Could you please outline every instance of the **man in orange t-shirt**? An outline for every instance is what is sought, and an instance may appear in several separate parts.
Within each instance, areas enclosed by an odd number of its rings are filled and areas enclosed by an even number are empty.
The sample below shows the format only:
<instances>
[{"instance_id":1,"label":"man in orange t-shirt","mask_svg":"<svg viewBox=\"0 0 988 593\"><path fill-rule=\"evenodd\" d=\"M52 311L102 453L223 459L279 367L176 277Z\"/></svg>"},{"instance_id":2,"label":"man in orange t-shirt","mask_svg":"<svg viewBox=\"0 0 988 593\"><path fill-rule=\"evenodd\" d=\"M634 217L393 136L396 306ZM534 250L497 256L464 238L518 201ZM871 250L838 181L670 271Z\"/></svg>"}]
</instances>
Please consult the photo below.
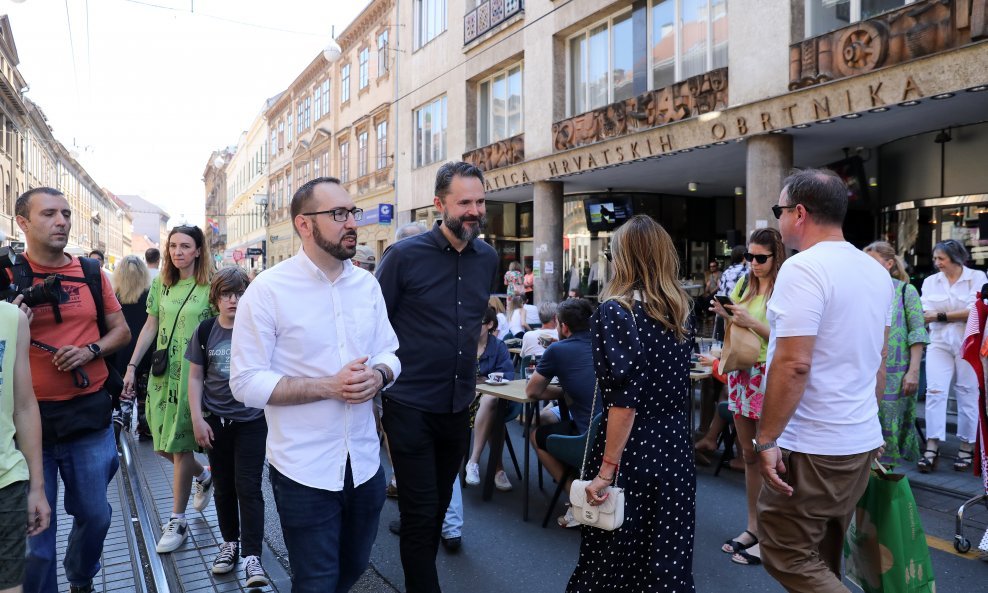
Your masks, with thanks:
<instances>
[{"instance_id":1,"label":"man in orange t-shirt","mask_svg":"<svg viewBox=\"0 0 988 593\"><path fill-rule=\"evenodd\" d=\"M33 383L41 412L45 495L52 510L56 510L58 474L62 477L65 505L74 519L64 563L71 593L91 593L92 579L99 570L104 540L110 524L111 510L105 492L119 465L111 424L111 397L103 387L109 373L102 357L128 344L131 336L108 277L102 271L102 296L107 333L100 337L93 294L85 281L80 260L64 252L71 226L71 209L64 195L54 188L35 188L19 196L15 206L16 221L26 237L27 252L24 256L36 277L32 283L40 285L49 274L62 275L57 309L48 303L29 308L23 305L21 295L14 300L31 319L31 341L30 360ZM56 512L52 512L50 529L28 538L25 591L58 593L56 574Z\"/></svg>"}]
</instances>

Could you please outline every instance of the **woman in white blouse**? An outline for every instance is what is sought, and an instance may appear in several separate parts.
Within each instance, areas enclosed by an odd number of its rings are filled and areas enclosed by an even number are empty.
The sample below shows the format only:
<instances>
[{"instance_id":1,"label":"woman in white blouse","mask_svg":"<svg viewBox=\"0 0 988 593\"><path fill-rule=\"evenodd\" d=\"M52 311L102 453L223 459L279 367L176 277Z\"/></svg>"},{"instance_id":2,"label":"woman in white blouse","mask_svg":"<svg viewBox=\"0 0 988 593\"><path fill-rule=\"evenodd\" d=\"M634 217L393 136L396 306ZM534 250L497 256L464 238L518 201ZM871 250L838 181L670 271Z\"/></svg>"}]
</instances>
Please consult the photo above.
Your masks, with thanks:
<instances>
[{"instance_id":1,"label":"woman in white blouse","mask_svg":"<svg viewBox=\"0 0 988 593\"><path fill-rule=\"evenodd\" d=\"M925 320L930 326L930 341L925 362L927 385L925 411L927 442L923 456L918 463L919 471L926 473L934 469L939 457L939 443L946 438L946 412L948 393L952 379L958 408L957 435L961 443L953 468L958 471L965 471L971 468L978 421L978 383L973 368L961 358L961 348L966 321L977 294L988 280L985 272L965 267L968 256L967 249L958 241L951 239L936 244L934 248L934 262L939 272L925 279L922 286L921 297Z\"/></svg>"}]
</instances>

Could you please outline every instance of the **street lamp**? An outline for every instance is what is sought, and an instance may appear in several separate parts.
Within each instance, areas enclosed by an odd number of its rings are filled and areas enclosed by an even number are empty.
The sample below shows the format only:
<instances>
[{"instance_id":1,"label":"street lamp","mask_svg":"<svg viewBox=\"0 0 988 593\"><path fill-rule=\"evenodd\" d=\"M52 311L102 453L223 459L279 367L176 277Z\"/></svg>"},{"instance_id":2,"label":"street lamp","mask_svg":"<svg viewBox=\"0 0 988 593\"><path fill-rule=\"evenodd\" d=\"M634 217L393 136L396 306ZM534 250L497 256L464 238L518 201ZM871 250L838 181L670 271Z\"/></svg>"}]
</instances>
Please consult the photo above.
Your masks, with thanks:
<instances>
[{"instance_id":1,"label":"street lamp","mask_svg":"<svg viewBox=\"0 0 988 593\"><path fill-rule=\"evenodd\" d=\"M254 203L261 208L262 220L265 236L266 238L269 224L268 216L269 200L269 194L258 193L254 195ZM267 240L262 238L261 268L266 270L266 248Z\"/></svg>"}]
</instances>

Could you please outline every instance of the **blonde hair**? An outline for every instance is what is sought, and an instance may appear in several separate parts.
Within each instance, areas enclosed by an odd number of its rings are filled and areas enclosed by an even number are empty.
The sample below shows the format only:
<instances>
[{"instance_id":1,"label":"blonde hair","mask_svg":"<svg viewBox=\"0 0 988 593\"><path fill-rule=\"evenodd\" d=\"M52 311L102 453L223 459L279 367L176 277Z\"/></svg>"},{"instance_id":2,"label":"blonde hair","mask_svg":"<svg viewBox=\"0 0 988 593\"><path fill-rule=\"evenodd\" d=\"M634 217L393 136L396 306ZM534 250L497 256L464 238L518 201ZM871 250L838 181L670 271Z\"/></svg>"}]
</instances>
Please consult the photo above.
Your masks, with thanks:
<instances>
[{"instance_id":1,"label":"blonde hair","mask_svg":"<svg viewBox=\"0 0 988 593\"><path fill-rule=\"evenodd\" d=\"M507 315L509 322L515 310L524 310L525 300L524 296L520 295L515 295L508 300ZM523 316L522 320L523 324L525 320Z\"/></svg>"},{"instance_id":2,"label":"blonde hair","mask_svg":"<svg viewBox=\"0 0 988 593\"><path fill-rule=\"evenodd\" d=\"M505 314L505 307L500 298L496 296L491 296L489 299L489 307L495 309L495 312L499 314Z\"/></svg>"},{"instance_id":3,"label":"blonde hair","mask_svg":"<svg viewBox=\"0 0 988 593\"><path fill-rule=\"evenodd\" d=\"M671 238L661 225L653 219L644 215L635 215L615 231L611 244L614 266L614 277L602 293L601 300L614 299L627 309L632 310L635 291L640 292L641 304L646 314L674 334L678 341L684 341L687 336L687 324L690 311L690 299L679 282L679 257Z\"/></svg>"},{"instance_id":4,"label":"blonde hair","mask_svg":"<svg viewBox=\"0 0 988 593\"><path fill-rule=\"evenodd\" d=\"M768 277L764 279L767 284L764 302L768 302L772 295L776 278L780 269L786 258L786 251L781 234L777 229L771 228L755 229L748 242L749 245L754 244L767 248L771 254L771 268ZM739 302L744 303L754 298L761 292L761 283L763 279L759 278L751 271L748 276L750 288L746 288Z\"/></svg>"},{"instance_id":5,"label":"blonde hair","mask_svg":"<svg viewBox=\"0 0 988 593\"><path fill-rule=\"evenodd\" d=\"M886 262L893 262L889 271L891 276L903 282L909 282L909 276L906 270L905 263L901 256L897 254L890 243L883 241L876 241L863 248L864 253L875 253Z\"/></svg>"},{"instance_id":6,"label":"blonde hair","mask_svg":"<svg viewBox=\"0 0 988 593\"><path fill-rule=\"evenodd\" d=\"M147 290L150 282L150 277L147 266L141 259L134 255L127 255L117 265L112 278L112 285L121 304L132 304L138 302L143 292Z\"/></svg>"},{"instance_id":7,"label":"blonde hair","mask_svg":"<svg viewBox=\"0 0 988 593\"><path fill-rule=\"evenodd\" d=\"M193 276L196 285L209 285L213 273L212 259L208 243L205 239L203 232L198 226L190 225L180 225L172 228L165 243L160 275L163 286L168 287L175 285L180 279L180 270L174 266L170 254L170 240L174 234L179 233L184 234L192 238L200 254L195 260Z\"/></svg>"}]
</instances>

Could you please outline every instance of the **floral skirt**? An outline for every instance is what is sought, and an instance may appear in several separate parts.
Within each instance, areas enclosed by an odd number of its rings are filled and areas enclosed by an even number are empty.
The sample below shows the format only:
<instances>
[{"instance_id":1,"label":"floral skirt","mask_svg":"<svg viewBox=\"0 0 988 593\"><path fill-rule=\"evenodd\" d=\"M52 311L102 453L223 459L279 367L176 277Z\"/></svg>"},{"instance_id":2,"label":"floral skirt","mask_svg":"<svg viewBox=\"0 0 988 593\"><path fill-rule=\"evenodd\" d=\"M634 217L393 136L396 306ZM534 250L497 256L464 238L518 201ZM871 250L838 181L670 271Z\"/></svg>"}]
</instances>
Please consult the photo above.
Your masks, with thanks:
<instances>
[{"instance_id":1,"label":"floral skirt","mask_svg":"<svg viewBox=\"0 0 988 593\"><path fill-rule=\"evenodd\" d=\"M766 363L757 363L749 369L728 372L728 401L729 409L732 413L754 420L759 420L760 418L767 381L766 373L767 367Z\"/></svg>"}]
</instances>

